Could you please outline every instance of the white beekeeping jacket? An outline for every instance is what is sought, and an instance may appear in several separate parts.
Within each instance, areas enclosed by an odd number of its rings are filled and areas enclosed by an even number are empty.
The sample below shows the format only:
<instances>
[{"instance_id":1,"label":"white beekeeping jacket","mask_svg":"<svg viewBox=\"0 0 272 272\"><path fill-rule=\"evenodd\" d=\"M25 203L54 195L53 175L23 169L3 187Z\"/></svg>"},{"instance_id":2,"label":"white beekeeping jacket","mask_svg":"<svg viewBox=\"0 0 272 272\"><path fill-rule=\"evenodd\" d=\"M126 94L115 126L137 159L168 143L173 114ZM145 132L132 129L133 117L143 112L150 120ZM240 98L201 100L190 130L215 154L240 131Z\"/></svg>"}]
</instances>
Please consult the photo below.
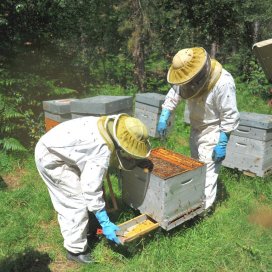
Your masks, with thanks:
<instances>
[{"instance_id":1,"label":"white beekeeping jacket","mask_svg":"<svg viewBox=\"0 0 272 272\"><path fill-rule=\"evenodd\" d=\"M188 99L188 105L191 127L196 130L202 135L212 131L219 126L219 130L227 133L237 129L239 122L239 114L236 103L236 92L234 80L230 73L223 69L222 68L222 73L216 84L211 91L199 97ZM171 111L175 110L175 109L182 99L179 93L179 87L174 85L169 91L166 96L165 102L163 103L162 107L170 110Z\"/></svg>"},{"instance_id":2,"label":"white beekeeping jacket","mask_svg":"<svg viewBox=\"0 0 272 272\"><path fill-rule=\"evenodd\" d=\"M42 137L40 141L49 151L60 159L60 161L54 163L64 163L70 166L73 166L77 168L79 172L80 180L82 191L88 207L88 211L96 211L104 208L105 203L103 199L102 184L104 175L108 168L111 154L111 152L99 132L97 125L98 117L93 117L89 116L70 120L62 123L53 128ZM54 178L58 179L59 175Z\"/></svg>"}]
</instances>

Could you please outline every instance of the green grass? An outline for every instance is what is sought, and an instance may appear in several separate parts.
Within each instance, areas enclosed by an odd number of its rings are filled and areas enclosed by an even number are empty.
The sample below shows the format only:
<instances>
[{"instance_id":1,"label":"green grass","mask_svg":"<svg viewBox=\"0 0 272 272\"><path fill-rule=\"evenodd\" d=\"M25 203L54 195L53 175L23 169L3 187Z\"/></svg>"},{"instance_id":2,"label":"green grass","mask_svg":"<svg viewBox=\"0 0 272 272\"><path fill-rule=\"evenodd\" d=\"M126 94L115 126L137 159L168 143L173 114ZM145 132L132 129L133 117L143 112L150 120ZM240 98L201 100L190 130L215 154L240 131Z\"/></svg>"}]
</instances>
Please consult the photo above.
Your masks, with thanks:
<instances>
[{"instance_id":1,"label":"green grass","mask_svg":"<svg viewBox=\"0 0 272 272\"><path fill-rule=\"evenodd\" d=\"M32 154L25 158L21 171L15 170L12 175L2 175L2 183L7 182L6 186L0 186L0 271L18 271L22 272L31 271L73 271L77 272L92 271L116 271L120 272L135 271L174 271L211 272L215 271L226 272L240 271L245 272L272 271L272 235L271 228L263 226L262 219L259 215L271 216L272 208L272 177L262 178L245 176L237 171L222 167L219 178L219 184L217 204L215 212L203 220L195 219L185 223L169 232L159 229L139 240L134 241L126 246L116 247L108 243L105 238L101 238L92 244L92 255L100 262L94 265L82 266L66 261L63 243L56 217L46 188L35 168ZM184 154L189 155L189 126L183 124L183 114L184 106L182 103L177 109L175 121L175 126L165 142L153 139L152 143L153 147L162 146ZM118 199L120 210L109 215L113 221L119 223L131 218L137 213L122 203L117 178L112 175L112 180ZM242 97L240 92L237 99L239 110L269 113L271 109L260 99L253 103L251 98L247 96ZM11 186L10 180L17 180L16 186Z\"/></svg>"},{"instance_id":2,"label":"green grass","mask_svg":"<svg viewBox=\"0 0 272 272\"><path fill-rule=\"evenodd\" d=\"M46 188L35 171L33 163L30 158L27 168L27 172L21 180L19 188L11 190L5 189L1 191L1 204L0 254L2 262L0 260L0 272L3 266L8 267L3 261L16 256L11 265L20 264L21 270L23 260L19 258L23 252L28 252L28 261L29 267L19 271L46 271L41 269L50 258L52 271L58 271L54 263L61 262L66 271L151 271L271 271L272 263L271 250L272 238L271 229L250 222L249 217L257 208L268 207L272 210L272 192L271 179L266 179L246 177L235 171L223 168L220 175L219 197L215 213L203 220L192 220L168 232L159 229L151 235L120 248L112 246L103 238L94 245L93 254L100 263L92 266L74 266L70 269L71 263L64 261L65 252L62 246L62 240L51 203ZM125 207L110 216L119 223L133 217L133 211ZM41 260L35 263L39 270L29 270L35 262L35 258L31 259L31 255ZM118 191L117 179L113 177L114 189ZM123 205L119 199L119 206Z\"/></svg>"}]
</instances>

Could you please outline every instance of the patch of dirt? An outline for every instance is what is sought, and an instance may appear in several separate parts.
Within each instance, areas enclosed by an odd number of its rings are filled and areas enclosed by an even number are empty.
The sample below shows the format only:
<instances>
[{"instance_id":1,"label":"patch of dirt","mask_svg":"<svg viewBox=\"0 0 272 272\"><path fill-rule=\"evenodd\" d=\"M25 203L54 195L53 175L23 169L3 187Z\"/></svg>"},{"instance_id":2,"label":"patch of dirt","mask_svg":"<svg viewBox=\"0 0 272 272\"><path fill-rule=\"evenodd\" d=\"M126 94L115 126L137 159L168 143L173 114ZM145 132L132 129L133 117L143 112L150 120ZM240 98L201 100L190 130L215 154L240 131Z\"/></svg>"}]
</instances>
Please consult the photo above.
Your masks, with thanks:
<instances>
[{"instance_id":1,"label":"patch of dirt","mask_svg":"<svg viewBox=\"0 0 272 272\"><path fill-rule=\"evenodd\" d=\"M260 225L266 228L272 228L272 208L265 206L263 206L258 208L249 215L248 219L250 223Z\"/></svg>"},{"instance_id":2,"label":"patch of dirt","mask_svg":"<svg viewBox=\"0 0 272 272\"><path fill-rule=\"evenodd\" d=\"M78 264L75 262L67 260L65 256L63 254L59 254L58 256L57 254L55 261L50 264L49 267L51 272L60 272L75 271L79 270L80 266L80 264Z\"/></svg>"},{"instance_id":3,"label":"patch of dirt","mask_svg":"<svg viewBox=\"0 0 272 272\"><path fill-rule=\"evenodd\" d=\"M45 253L54 252L58 251L57 252L55 256L55 259L50 261L49 267L51 272L62 272L73 271L73 272L77 271L80 267L80 265L72 261L67 260L66 257L65 253L63 251L59 252L59 249L45 242L41 242L40 246L38 248L39 251ZM59 230L59 225L57 220L57 216L55 213L55 218L49 222L40 222L40 227L45 230L45 236L43 236L43 241L49 240L52 239L50 229L54 228L58 228Z\"/></svg>"},{"instance_id":4,"label":"patch of dirt","mask_svg":"<svg viewBox=\"0 0 272 272\"><path fill-rule=\"evenodd\" d=\"M79 264L72 261L67 260L64 252L58 252L55 256L54 260L50 259L50 262L48 266L51 272L62 272L72 271L74 272L79 270L80 266ZM52 251L56 252L56 248L55 250L51 245L47 244L44 244L38 248L39 252L41 252L41 254L47 254L47 256L49 252Z\"/></svg>"},{"instance_id":5,"label":"patch of dirt","mask_svg":"<svg viewBox=\"0 0 272 272\"><path fill-rule=\"evenodd\" d=\"M26 170L22 168L18 168L12 173L7 174L2 176L2 180L1 181L4 185L4 187L11 188L11 189L16 188L18 188L20 185L20 179L21 179L24 174L25 176Z\"/></svg>"},{"instance_id":6,"label":"patch of dirt","mask_svg":"<svg viewBox=\"0 0 272 272\"><path fill-rule=\"evenodd\" d=\"M177 141L177 145L179 145L188 147L189 145L189 143L186 139L182 138L177 138L176 141Z\"/></svg>"}]
</instances>

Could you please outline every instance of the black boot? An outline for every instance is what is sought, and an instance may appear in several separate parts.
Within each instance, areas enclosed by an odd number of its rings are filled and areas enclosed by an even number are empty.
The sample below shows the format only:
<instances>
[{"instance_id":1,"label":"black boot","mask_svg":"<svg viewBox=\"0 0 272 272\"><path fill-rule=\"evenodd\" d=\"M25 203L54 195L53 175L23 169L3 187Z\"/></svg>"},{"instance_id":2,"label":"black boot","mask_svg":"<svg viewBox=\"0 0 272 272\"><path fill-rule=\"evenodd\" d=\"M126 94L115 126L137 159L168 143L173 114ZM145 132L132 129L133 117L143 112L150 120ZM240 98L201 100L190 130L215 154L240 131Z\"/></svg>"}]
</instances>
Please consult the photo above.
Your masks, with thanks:
<instances>
[{"instance_id":1,"label":"black boot","mask_svg":"<svg viewBox=\"0 0 272 272\"><path fill-rule=\"evenodd\" d=\"M90 253L86 252L80 253L74 253L67 251L67 259L70 260L85 264L94 263L93 259L91 257Z\"/></svg>"}]
</instances>

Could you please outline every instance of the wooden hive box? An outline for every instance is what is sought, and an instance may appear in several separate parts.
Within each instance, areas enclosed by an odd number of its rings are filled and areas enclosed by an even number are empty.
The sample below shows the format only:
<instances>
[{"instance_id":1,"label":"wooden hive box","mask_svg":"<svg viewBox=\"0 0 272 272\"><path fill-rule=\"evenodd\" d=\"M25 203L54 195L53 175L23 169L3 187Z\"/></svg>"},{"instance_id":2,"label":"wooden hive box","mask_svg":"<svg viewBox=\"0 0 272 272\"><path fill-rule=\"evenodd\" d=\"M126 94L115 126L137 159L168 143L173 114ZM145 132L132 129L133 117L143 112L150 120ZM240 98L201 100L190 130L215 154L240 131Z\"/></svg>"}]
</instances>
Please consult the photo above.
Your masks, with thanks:
<instances>
[{"instance_id":1,"label":"wooden hive box","mask_svg":"<svg viewBox=\"0 0 272 272\"><path fill-rule=\"evenodd\" d=\"M261 114L249 112L240 112L240 123L237 129L231 135L227 148L226 157L222 164L227 167L240 170L241 171L248 175L264 177L272 174L272 115Z\"/></svg>"},{"instance_id":2,"label":"wooden hive box","mask_svg":"<svg viewBox=\"0 0 272 272\"><path fill-rule=\"evenodd\" d=\"M163 148L157 148L152 150L148 161L147 162L131 171L121 171L122 181L122 197L125 203L131 207L138 210L143 214L147 215L158 223L164 230L169 230L192 218L203 211L204 207L204 193L206 169L206 165L198 161ZM153 169L147 172L148 167ZM146 165L151 162L148 166Z\"/></svg>"},{"instance_id":3,"label":"wooden hive box","mask_svg":"<svg viewBox=\"0 0 272 272\"><path fill-rule=\"evenodd\" d=\"M162 108L161 107L165 99L165 95L149 92L151 93L144 93L136 94L134 116L142 121L146 126L148 130L149 134L149 136L157 138L159 137L159 135L157 131L157 127L161 112ZM172 126L174 118L174 113L172 113L170 117L168 130L169 129L170 130Z\"/></svg>"}]
</instances>

